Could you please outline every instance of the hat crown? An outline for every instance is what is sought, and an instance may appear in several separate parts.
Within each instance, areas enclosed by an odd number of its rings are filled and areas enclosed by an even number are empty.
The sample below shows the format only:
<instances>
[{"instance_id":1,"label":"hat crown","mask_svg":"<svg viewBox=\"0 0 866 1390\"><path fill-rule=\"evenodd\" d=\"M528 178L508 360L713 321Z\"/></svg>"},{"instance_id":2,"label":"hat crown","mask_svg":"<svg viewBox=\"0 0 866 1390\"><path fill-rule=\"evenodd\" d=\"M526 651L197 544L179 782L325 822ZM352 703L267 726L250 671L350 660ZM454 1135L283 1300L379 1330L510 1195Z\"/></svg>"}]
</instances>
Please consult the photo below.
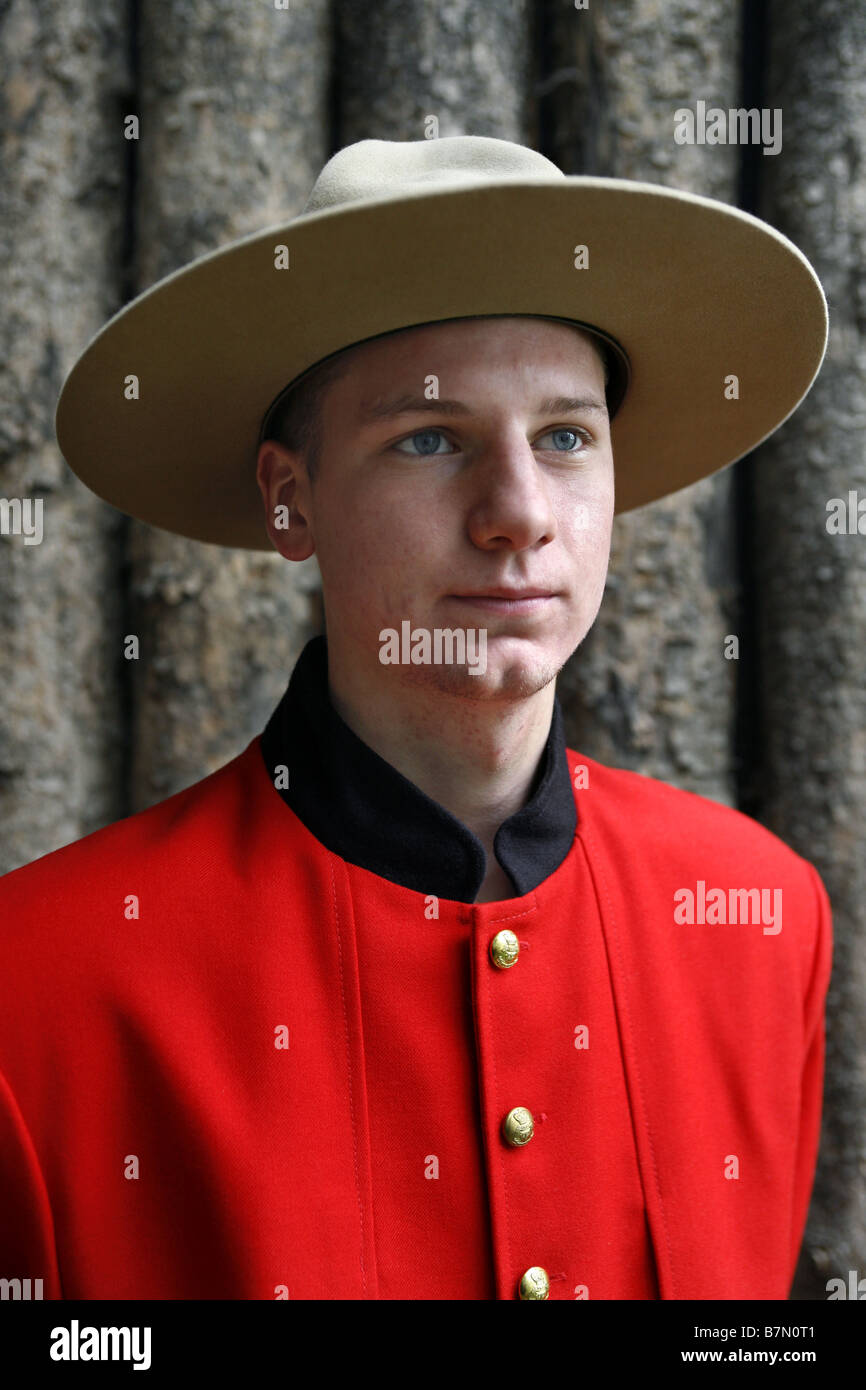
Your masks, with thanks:
<instances>
[{"instance_id":1,"label":"hat crown","mask_svg":"<svg viewBox=\"0 0 866 1390\"><path fill-rule=\"evenodd\" d=\"M482 180L566 178L561 169L538 152L509 141L485 136L453 136L412 141L362 140L337 151L320 171L302 214L314 213L354 202L404 196L408 193L434 191L437 185L445 189Z\"/></svg>"}]
</instances>

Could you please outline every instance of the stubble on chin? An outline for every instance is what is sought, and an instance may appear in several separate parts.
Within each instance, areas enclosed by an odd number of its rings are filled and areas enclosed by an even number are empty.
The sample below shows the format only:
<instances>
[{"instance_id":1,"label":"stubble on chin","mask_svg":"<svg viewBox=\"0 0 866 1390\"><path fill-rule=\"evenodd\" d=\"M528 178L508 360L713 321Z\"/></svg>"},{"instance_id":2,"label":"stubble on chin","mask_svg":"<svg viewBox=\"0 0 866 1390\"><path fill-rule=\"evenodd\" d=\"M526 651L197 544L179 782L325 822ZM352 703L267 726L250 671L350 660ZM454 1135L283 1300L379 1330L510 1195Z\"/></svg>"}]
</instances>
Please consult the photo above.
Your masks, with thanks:
<instances>
[{"instance_id":1,"label":"stubble on chin","mask_svg":"<svg viewBox=\"0 0 866 1390\"><path fill-rule=\"evenodd\" d=\"M473 701L511 701L531 698L557 678L561 666L549 658L543 657L530 663L514 661L501 663L488 661L487 669L483 673L473 674L467 664L444 664L410 665L391 668L405 686L420 688L429 693L436 692L454 699Z\"/></svg>"}]
</instances>

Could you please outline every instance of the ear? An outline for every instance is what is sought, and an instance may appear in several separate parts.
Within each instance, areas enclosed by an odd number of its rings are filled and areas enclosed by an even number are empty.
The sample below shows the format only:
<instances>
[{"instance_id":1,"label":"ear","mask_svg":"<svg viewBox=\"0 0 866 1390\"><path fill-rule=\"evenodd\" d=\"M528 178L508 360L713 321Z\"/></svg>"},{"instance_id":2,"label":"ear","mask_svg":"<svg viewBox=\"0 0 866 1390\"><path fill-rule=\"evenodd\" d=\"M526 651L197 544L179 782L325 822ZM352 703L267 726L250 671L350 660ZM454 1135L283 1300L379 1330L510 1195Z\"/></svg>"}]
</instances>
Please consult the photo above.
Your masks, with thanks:
<instances>
[{"instance_id":1,"label":"ear","mask_svg":"<svg viewBox=\"0 0 866 1390\"><path fill-rule=\"evenodd\" d=\"M256 478L264 503L267 530L272 544L277 552L287 559L297 561L305 560L314 553L315 547L309 523L311 489L304 461L300 453L289 449L275 440L265 440L260 445L257 458Z\"/></svg>"}]
</instances>

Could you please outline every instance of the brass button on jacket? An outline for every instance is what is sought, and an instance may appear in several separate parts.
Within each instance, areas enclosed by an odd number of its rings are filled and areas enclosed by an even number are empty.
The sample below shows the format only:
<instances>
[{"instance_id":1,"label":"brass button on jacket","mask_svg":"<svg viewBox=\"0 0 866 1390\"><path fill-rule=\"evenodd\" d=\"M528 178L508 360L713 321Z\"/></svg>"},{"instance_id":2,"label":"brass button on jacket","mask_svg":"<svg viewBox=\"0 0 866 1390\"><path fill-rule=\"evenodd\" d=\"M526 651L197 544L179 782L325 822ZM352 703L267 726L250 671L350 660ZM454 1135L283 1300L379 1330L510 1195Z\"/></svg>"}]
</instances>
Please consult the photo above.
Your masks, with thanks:
<instances>
[{"instance_id":1,"label":"brass button on jacket","mask_svg":"<svg viewBox=\"0 0 866 1390\"><path fill-rule=\"evenodd\" d=\"M503 1136L508 1144L515 1147L524 1145L532 1139L534 1132L533 1116L527 1108L519 1106L509 1111L502 1123L502 1130Z\"/></svg>"},{"instance_id":2,"label":"brass button on jacket","mask_svg":"<svg viewBox=\"0 0 866 1390\"><path fill-rule=\"evenodd\" d=\"M493 938L490 944L490 956L495 966L500 969L508 969L517 962L520 948L518 938L512 931L506 929L497 933Z\"/></svg>"},{"instance_id":3,"label":"brass button on jacket","mask_svg":"<svg viewBox=\"0 0 866 1390\"><path fill-rule=\"evenodd\" d=\"M549 1277L546 1270L542 1267L537 1266L528 1268L521 1278L519 1288L519 1300L542 1301L548 1299L550 1286Z\"/></svg>"}]
</instances>

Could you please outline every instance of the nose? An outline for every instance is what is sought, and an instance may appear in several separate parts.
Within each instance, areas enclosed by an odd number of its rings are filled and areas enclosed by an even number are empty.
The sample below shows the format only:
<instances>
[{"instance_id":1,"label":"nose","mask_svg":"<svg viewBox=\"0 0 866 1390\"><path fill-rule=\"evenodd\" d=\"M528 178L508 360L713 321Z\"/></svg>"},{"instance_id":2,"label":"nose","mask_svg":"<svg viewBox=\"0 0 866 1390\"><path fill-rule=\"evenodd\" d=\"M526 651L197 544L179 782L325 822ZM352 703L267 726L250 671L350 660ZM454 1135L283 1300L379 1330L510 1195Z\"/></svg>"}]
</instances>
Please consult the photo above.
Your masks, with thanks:
<instances>
[{"instance_id":1,"label":"nose","mask_svg":"<svg viewBox=\"0 0 866 1390\"><path fill-rule=\"evenodd\" d=\"M474 461L472 469L472 497L468 518L469 534L474 544L482 549L525 549L550 542L556 534L557 526L548 483L530 444L521 433L495 444L491 443Z\"/></svg>"}]
</instances>

